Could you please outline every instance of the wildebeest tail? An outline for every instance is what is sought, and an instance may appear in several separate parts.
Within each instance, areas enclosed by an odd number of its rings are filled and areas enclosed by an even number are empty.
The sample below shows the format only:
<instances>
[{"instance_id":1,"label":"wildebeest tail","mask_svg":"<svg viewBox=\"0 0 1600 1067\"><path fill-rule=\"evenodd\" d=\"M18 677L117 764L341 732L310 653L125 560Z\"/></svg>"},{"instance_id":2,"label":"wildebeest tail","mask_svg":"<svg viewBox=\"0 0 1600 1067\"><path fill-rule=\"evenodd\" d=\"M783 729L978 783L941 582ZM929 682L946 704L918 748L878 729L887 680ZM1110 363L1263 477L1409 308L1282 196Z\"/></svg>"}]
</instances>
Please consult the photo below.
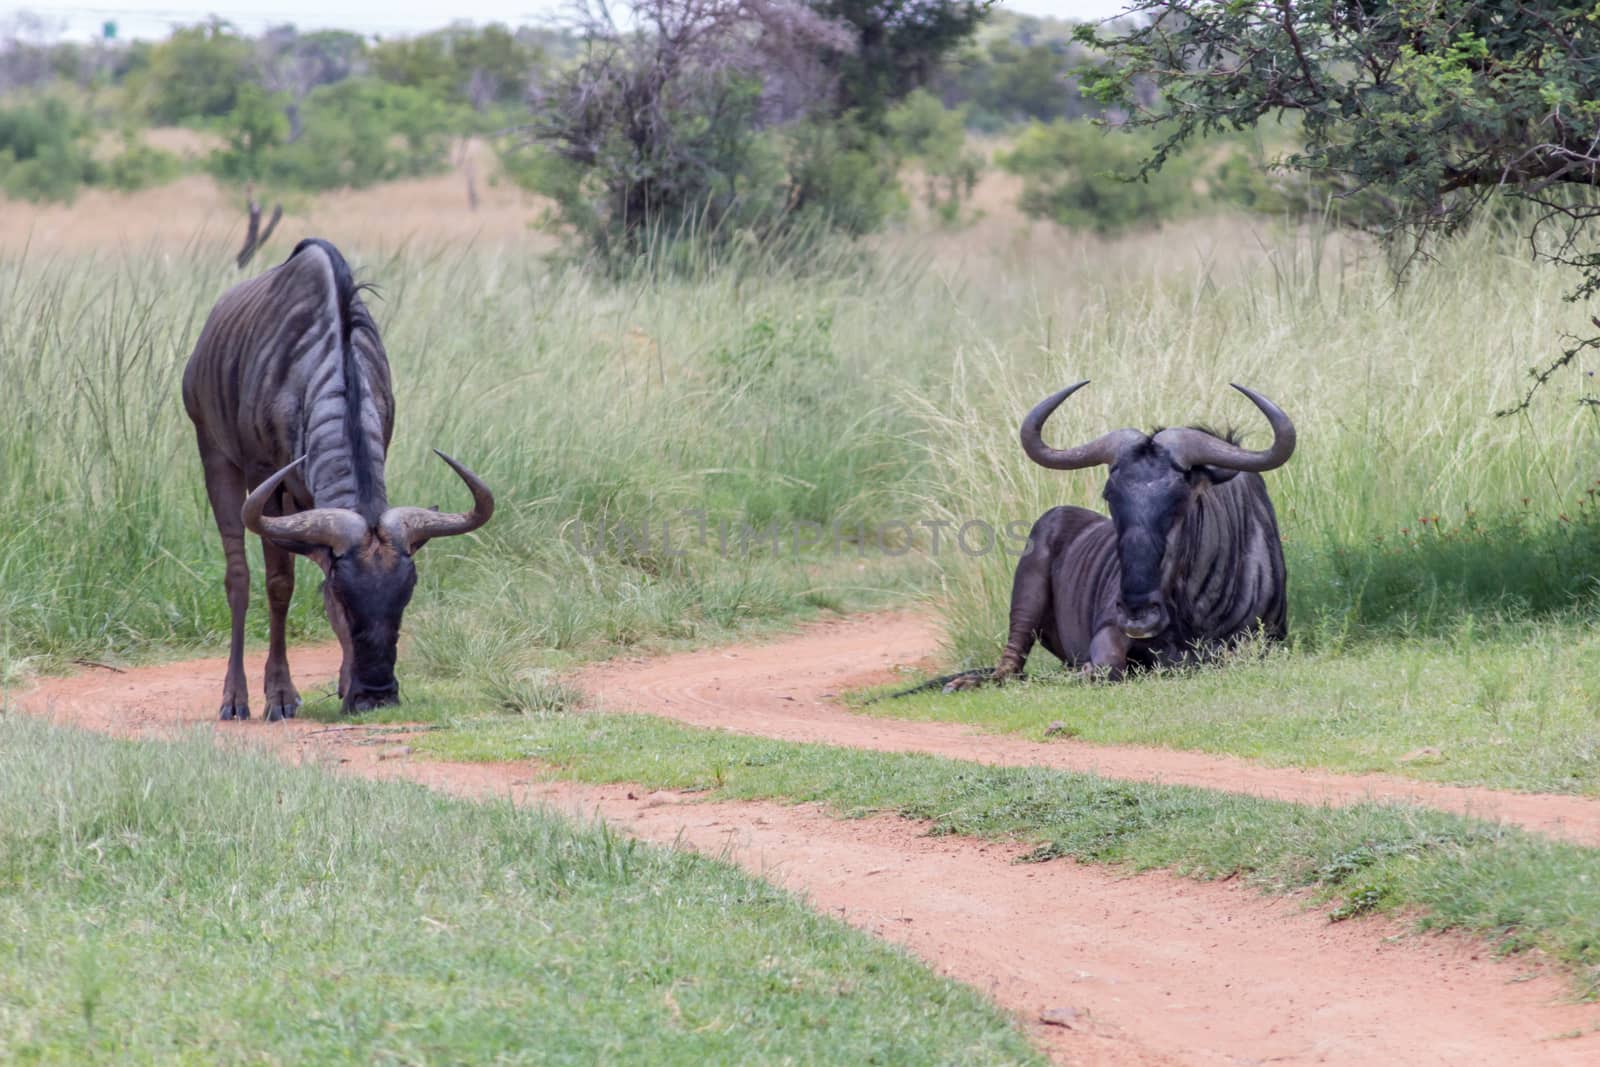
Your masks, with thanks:
<instances>
[{"instance_id":1,"label":"wildebeest tail","mask_svg":"<svg viewBox=\"0 0 1600 1067\"><path fill-rule=\"evenodd\" d=\"M983 667L931 678L908 688L868 699L863 704L871 704L888 699L897 699L933 690L942 690L950 683L959 679L974 677L987 679L993 676L995 670L991 667Z\"/></svg>"}]
</instances>

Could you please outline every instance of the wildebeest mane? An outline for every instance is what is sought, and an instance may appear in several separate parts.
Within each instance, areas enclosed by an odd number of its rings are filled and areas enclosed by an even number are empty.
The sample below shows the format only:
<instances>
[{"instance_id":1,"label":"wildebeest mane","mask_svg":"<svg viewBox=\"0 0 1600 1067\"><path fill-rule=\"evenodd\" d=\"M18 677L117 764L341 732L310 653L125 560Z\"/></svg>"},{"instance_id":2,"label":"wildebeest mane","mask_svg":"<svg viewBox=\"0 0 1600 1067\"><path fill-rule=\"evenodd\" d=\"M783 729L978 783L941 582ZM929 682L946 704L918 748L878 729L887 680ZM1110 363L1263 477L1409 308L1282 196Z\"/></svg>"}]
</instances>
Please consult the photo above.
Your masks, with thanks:
<instances>
[{"instance_id":1,"label":"wildebeest mane","mask_svg":"<svg viewBox=\"0 0 1600 1067\"><path fill-rule=\"evenodd\" d=\"M356 283L349 265L337 248L325 239L312 237L301 240L294 248L289 260L312 247L320 249L330 264L335 286L335 301L340 319L340 334L343 378L346 392L344 421L345 435L351 449L351 465L355 479L360 510L369 522L375 523L385 503L377 498L374 474L381 463L381 458L373 457L361 425L361 411L364 400L365 377L355 342L356 335L363 332L373 345L381 345L375 323L360 296L363 291L376 291L369 283Z\"/></svg>"}]
</instances>

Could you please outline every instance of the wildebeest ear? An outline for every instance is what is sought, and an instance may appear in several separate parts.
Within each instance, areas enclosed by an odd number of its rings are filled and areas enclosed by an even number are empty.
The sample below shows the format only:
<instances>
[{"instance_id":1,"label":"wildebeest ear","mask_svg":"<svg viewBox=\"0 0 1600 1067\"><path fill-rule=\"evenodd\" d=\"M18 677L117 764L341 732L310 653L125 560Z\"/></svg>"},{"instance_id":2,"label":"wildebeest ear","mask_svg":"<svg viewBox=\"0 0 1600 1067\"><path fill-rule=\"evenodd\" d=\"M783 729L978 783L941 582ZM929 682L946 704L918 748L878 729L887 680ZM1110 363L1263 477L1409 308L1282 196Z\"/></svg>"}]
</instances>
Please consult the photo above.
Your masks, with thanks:
<instances>
[{"instance_id":1,"label":"wildebeest ear","mask_svg":"<svg viewBox=\"0 0 1600 1067\"><path fill-rule=\"evenodd\" d=\"M1214 485L1223 484L1235 478L1240 472L1236 470L1208 465L1193 467L1190 472L1191 478L1202 478Z\"/></svg>"},{"instance_id":2,"label":"wildebeest ear","mask_svg":"<svg viewBox=\"0 0 1600 1067\"><path fill-rule=\"evenodd\" d=\"M332 563L332 552L325 546L306 542L266 538L276 547L294 554L304 556L317 562L325 569Z\"/></svg>"}]
</instances>

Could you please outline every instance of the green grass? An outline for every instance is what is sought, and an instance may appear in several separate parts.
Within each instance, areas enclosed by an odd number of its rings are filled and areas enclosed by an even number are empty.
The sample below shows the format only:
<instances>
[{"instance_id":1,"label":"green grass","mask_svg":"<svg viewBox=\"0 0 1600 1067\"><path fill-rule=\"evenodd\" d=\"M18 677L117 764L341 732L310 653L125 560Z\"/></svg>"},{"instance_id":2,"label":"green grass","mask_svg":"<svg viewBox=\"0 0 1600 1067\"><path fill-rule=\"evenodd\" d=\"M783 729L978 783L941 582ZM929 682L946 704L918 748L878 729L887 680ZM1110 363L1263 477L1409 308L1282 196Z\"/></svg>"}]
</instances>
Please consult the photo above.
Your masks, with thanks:
<instances>
[{"instance_id":1,"label":"green grass","mask_svg":"<svg viewBox=\"0 0 1600 1067\"><path fill-rule=\"evenodd\" d=\"M910 680L854 699L863 714L944 721L1041 737L1052 724L1063 724L1067 736L1096 743L1153 745L1251 757L1271 764L1392 773L1423 780L1533 791L1600 794L1600 643L1587 615L1575 611L1541 621L1487 622L1463 616L1454 635L1350 643L1343 648L1252 650L1216 666L1146 675L1118 685L1091 684L1052 668L1055 660L1042 650L1033 659L1038 672L1027 682L946 695L936 691L868 702L863 699L905 689Z\"/></svg>"},{"instance_id":2,"label":"green grass","mask_svg":"<svg viewBox=\"0 0 1600 1067\"><path fill-rule=\"evenodd\" d=\"M1040 1062L1008 1019L971 990L933 975L901 952L807 910L792 897L715 860L642 845L535 810L448 800L417 786L353 781L251 755L222 753L208 740L130 745L5 716L0 725L0 967L0 1060L9 1064L160 1063L1006 1063Z\"/></svg>"},{"instance_id":3,"label":"green grass","mask_svg":"<svg viewBox=\"0 0 1600 1067\"><path fill-rule=\"evenodd\" d=\"M1064 857L1137 869L1168 868L1203 879L1243 875L1268 891L1311 889L1337 899L1332 917L1392 908L1415 916L1421 928L1466 930L1509 952L1537 946L1574 967L1580 988L1591 993L1600 979L1600 946L1593 920L1600 912L1600 852L1476 821L1408 806L1367 804L1333 810L1189 788L1140 784L1035 768L995 768L922 756L884 754L756 739L717 731L696 730L644 716L557 714L524 717L427 735L415 742L422 751L451 760L536 760L533 773L552 778L704 791L713 798L820 802L844 817L889 812L932 822L932 832L1022 841L1037 861Z\"/></svg>"}]
</instances>

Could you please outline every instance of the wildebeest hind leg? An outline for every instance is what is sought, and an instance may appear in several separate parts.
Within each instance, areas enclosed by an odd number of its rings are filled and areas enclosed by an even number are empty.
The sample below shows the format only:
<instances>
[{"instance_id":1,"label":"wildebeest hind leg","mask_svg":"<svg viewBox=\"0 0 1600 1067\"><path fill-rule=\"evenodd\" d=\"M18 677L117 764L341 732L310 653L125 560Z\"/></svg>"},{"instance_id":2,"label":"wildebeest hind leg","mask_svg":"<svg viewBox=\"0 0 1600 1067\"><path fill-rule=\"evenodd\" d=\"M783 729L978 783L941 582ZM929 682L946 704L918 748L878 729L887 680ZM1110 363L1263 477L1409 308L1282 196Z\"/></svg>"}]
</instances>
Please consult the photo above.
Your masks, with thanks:
<instances>
[{"instance_id":1,"label":"wildebeest hind leg","mask_svg":"<svg viewBox=\"0 0 1600 1067\"><path fill-rule=\"evenodd\" d=\"M244 630L249 598L250 577L245 548L241 510L246 494L243 473L212 451L202 437L200 447L208 496L223 545L226 564L225 585L231 616L231 646L219 715L222 720L249 719L248 691L243 662Z\"/></svg>"},{"instance_id":2,"label":"wildebeest hind leg","mask_svg":"<svg viewBox=\"0 0 1600 1067\"><path fill-rule=\"evenodd\" d=\"M286 617L294 590L294 558L290 553L263 538L262 543L270 617L269 650L265 668L266 716L270 722L293 717L301 703L300 695L293 684L286 653Z\"/></svg>"},{"instance_id":3,"label":"wildebeest hind leg","mask_svg":"<svg viewBox=\"0 0 1600 1067\"><path fill-rule=\"evenodd\" d=\"M1122 679L1126 671L1129 640L1120 628L1109 624L1101 629L1093 636L1090 646L1090 663L1083 668L1084 676L1092 678L1108 678L1113 681Z\"/></svg>"}]
</instances>

